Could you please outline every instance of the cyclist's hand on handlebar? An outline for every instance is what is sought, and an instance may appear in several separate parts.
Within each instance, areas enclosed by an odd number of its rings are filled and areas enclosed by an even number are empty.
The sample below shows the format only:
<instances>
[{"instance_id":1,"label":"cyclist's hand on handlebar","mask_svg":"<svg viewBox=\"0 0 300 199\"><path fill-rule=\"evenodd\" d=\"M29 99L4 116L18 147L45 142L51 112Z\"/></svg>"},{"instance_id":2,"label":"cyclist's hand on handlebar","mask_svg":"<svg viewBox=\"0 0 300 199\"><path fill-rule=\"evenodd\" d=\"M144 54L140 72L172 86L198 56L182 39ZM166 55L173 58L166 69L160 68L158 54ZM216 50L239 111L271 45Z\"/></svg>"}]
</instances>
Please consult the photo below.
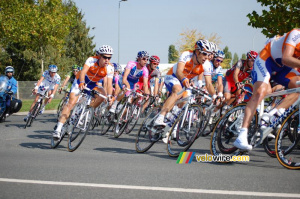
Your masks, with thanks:
<instances>
[{"instance_id":1,"label":"cyclist's hand on handlebar","mask_svg":"<svg viewBox=\"0 0 300 199\"><path fill-rule=\"evenodd\" d=\"M184 78L182 82L181 80L182 85L187 88L191 87L190 86L189 79L185 78Z\"/></svg>"},{"instance_id":2,"label":"cyclist's hand on handlebar","mask_svg":"<svg viewBox=\"0 0 300 199\"><path fill-rule=\"evenodd\" d=\"M235 84L237 88L237 89L241 89L242 87L242 86L241 82L239 82L235 83Z\"/></svg>"},{"instance_id":3,"label":"cyclist's hand on handlebar","mask_svg":"<svg viewBox=\"0 0 300 199\"><path fill-rule=\"evenodd\" d=\"M82 81L79 85L79 89L82 90L86 87L86 84L83 82Z\"/></svg>"}]
</instances>

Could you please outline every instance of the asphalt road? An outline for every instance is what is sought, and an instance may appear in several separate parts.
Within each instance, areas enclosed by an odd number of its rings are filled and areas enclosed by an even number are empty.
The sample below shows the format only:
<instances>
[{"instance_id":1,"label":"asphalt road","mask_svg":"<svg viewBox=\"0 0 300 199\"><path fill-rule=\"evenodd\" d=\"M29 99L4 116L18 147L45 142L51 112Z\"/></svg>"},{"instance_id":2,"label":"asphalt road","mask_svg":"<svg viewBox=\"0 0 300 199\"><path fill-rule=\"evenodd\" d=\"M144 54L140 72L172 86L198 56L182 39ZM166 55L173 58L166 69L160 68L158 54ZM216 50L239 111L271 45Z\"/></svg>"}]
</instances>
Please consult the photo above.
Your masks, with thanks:
<instances>
[{"instance_id":1,"label":"asphalt road","mask_svg":"<svg viewBox=\"0 0 300 199\"><path fill-rule=\"evenodd\" d=\"M72 153L67 151L67 139L63 140L60 146L56 149L51 149L50 144L51 134L56 121L54 115L48 113L38 117L31 127L23 129L24 123L21 116L14 115L8 118L6 122L0 124L0 198L115 198L212 198L300 198L300 171L289 170L281 166L276 159L271 158L259 147L250 153L250 162L225 164L219 163L199 163L195 158L191 164L176 164L177 159L171 158L167 155L165 145L161 142L154 145L147 153L141 154L136 153L134 144L136 131L128 135L123 135L117 139L110 134L102 136L93 131L88 135L78 150ZM190 150L199 154L209 153L209 137L198 139Z\"/></svg>"}]
</instances>

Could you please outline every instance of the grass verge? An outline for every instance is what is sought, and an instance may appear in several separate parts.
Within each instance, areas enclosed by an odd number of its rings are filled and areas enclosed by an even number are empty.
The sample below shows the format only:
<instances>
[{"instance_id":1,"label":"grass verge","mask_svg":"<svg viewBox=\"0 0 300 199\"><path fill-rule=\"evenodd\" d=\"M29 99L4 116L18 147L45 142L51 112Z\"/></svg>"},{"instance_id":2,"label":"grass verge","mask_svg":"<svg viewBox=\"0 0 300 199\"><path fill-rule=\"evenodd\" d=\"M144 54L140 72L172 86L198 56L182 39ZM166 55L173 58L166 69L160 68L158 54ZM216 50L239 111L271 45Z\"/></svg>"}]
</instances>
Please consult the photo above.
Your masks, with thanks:
<instances>
[{"instance_id":1,"label":"grass verge","mask_svg":"<svg viewBox=\"0 0 300 199\"><path fill-rule=\"evenodd\" d=\"M28 112L33 101L33 99L31 100L22 100L22 107L20 111L18 112ZM53 99L50 104L49 103L46 107L46 110L56 110L61 99Z\"/></svg>"}]
</instances>

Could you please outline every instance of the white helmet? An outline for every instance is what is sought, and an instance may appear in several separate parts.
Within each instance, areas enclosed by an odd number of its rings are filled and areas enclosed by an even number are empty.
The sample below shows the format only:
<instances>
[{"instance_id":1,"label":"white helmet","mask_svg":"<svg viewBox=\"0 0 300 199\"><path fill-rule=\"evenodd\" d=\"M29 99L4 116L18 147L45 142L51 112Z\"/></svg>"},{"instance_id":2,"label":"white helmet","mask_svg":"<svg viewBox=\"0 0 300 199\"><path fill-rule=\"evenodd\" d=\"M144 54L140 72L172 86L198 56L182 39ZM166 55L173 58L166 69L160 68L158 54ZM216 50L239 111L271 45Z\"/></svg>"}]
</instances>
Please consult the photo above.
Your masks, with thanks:
<instances>
[{"instance_id":1,"label":"white helmet","mask_svg":"<svg viewBox=\"0 0 300 199\"><path fill-rule=\"evenodd\" d=\"M96 54L97 56L101 54L107 54L112 55L113 54L113 50L111 46L107 45L104 45L100 47L99 50L96 51Z\"/></svg>"},{"instance_id":2,"label":"white helmet","mask_svg":"<svg viewBox=\"0 0 300 199\"><path fill-rule=\"evenodd\" d=\"M214 54L218 52L218 49L216 44L212 42L209 42L210 46L211 46L211 50Z\"/></svg>"}]
</instances>

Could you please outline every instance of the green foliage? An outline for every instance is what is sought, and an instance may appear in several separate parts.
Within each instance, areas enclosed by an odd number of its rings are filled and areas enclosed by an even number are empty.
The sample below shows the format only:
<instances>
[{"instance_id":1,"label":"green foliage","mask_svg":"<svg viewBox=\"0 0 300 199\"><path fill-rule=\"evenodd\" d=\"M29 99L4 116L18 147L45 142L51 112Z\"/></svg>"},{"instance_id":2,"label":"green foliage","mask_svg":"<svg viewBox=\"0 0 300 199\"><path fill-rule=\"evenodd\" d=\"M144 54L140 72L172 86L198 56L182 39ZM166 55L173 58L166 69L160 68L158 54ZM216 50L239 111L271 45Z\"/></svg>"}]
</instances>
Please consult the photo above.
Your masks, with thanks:
<instances>
[{"instance_id":1,"label":"green foliage","mask_svg":"<svg viewBox=\"0 0 300 199\"><path fill-rule=\"evenodd\" d=\"M174 45L170 45L169 47L168 56L168 63L176 63L178 61L179 55L179 54Z\"/></svg>"},{"instance_id":2,"label":"green foliage","mask_svg":"<svg viewBox=\"0 0 300 199\"><path fill-rule=\"evenodd\" d=\"M239 58L237 54L238 53L234 53L234 56L232 61L232 65L234 65L239 59Z\"/></svg>"},{"instance_id":3,"label":"green foliage","mask_svg":"<svg viewBox=\"0 0 300 199\"><path fill-rule=\"evenodd\" d=\"M222 64L221 63L222 68L226 69L231 68L232 55L230 51L229 50L228 46L224 46L226 47L223 49L224 54L225 52L225 57Z\"/></svg>"},{"instance_id":4,"label":"green foliage","mask_svg":"<svg viewBox=\"0 0 300 199\"><path fill-rule=\"evenodd\" d=\"M83 16L78 10L74 3L70 0L2 0L0 3L0 66L0 70L9 64L15 67L15 75L18 80L36 80L41 76L42 70L45 70L49 64L56 64L59 68L59 74L63 77L66 72L70 71L70 67L75 64L83 65L86 59L93 54L93 50L95 46L92 41L93 37L88 36L89 29L83 20Z\"/></svg>"},{"instance_id":5,"label":"green foliage","mask_svg":"<svg viewBox=\"0 0 300 199\"><path fill-rule=\"evenodd\" d=\"M294 28L299 27L300 23L300 0L288 0L290 1L282 0L256 0L263 6L267 7L267 9L262 11L262 14L260 15L255 11L254 11L246 16L250 19L248 25L257 28L262 28L262 33L268 37L272 37L276 35L282 35L287 32L288 32Z\"/></svg>"},{"instance_id":6,"label":"green foliage","mask_svg":"<svg viewBox=\"0 0 300 199\"><path fill-rule=\"evenodd\" d=\"M243 54L242 55L242 59L246 60L245 59L247 58L245 53Z\"/></svg>"}]
</instances>

